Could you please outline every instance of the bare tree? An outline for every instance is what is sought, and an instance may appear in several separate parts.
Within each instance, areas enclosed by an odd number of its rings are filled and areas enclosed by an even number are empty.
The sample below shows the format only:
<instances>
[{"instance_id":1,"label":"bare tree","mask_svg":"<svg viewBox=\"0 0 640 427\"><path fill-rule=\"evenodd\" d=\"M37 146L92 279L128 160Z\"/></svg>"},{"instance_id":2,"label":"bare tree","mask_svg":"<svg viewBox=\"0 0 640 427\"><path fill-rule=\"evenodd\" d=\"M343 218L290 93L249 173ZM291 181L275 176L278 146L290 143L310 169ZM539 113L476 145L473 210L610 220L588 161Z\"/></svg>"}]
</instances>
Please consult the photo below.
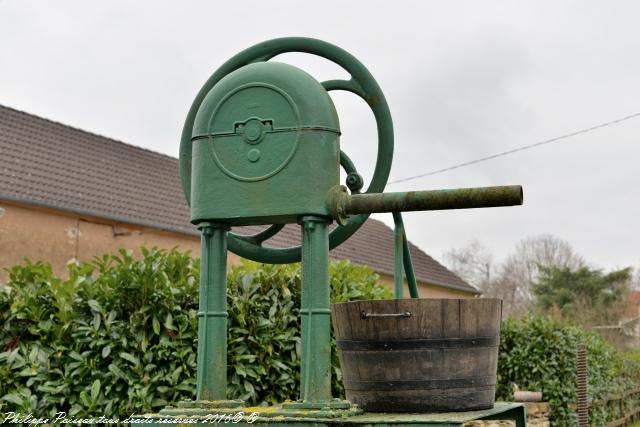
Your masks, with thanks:
<instances>
[{"instance_id":1,"label":"bare tree","mask_svg":"<svg viewBox=\"0 0 640 427\"><path fill-rule=\"evenodd\" d=\"M532 300L532 284L538 279L541 267L566 267L574 270L585 265L584 259L572 249L568 242L551 235L541 235L523 239L518 242L513 252L509 254L505 260L496 267L493 262L493 258L490 251L482 244L476 240L459 249L452 249L444 254L444 262L451 270L468 282L482 291L484 296L503 299L503 312L505 316L513 316L517 317L528 310L531 306Z\"/></svg>"},{"instance_id":2,"label":"bare tree","mask_svg":"<svg viewBox=\"0 0 640 427\"><path fill-rule=\"evenodd\" d=\"M504 299L504 314L516 316L524 312L532 305L532 284L538 279L540 272L540 267L559 267L575 270L585 265L584 259L574 251L568 242L551 235L541 235L522 239L517 245L515 249L501 265L495 281L492 285L492 292L495 296Z\"/></svg>"},{"instance_id":3,"label":"bare tree","mask_svg":"<svg viewBox=\"0 0 640 427\"><path fill-rule=\"evenodd\" d=\"M486 292L487 287L491 280L493 257L489 250L477 240L473 240L463 247L458 249L452 249L444 254L444 262L448 267L452 271L463 279L483 292Z\"/></svg>"}]
</instances>

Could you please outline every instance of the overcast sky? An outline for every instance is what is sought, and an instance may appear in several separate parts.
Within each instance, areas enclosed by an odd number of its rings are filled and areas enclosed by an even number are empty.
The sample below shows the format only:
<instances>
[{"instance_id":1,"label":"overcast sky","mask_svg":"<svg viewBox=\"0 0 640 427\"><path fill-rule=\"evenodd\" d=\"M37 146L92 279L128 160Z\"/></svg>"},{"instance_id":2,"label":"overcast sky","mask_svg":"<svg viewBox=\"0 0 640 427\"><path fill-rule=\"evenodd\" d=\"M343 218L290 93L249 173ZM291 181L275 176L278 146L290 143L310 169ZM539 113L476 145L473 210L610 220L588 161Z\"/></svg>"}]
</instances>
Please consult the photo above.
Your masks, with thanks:
<instances>
[{"instance_id":1,"label":"overcast sky","mask_svg":"<svg viewBox=\"0 0 640 427\"><path fill-rule=\"evenodd\" d=\"M369 68L386 94L394 119L396 143L391 180L416 175L585 128L640 111L640 2L539 1L524 2L280 1L46 1L0 0L0 104L177 157L181 127L194 96L211 73L233 54L259 41L282 36L305 36L323 39L349 50ZM607 269L640 264L640 122L639 118L564 141L437 175L388 186L387 191L510 184L523 184L526 204L521 207L404 214L408 237L438 260L448 250L477 239L492 250L498 260L506 255L522 237L548 233L566 240L593 265ZM373 117L363 102L349 94L334 94L343 132L341 143L367 181L371 177L377 148ZM321 80L347 76L345 72L323 60L298 54L278 57L303 68ZM378 217L392 225L390 214Z\"/></svg>"}]
</instances>

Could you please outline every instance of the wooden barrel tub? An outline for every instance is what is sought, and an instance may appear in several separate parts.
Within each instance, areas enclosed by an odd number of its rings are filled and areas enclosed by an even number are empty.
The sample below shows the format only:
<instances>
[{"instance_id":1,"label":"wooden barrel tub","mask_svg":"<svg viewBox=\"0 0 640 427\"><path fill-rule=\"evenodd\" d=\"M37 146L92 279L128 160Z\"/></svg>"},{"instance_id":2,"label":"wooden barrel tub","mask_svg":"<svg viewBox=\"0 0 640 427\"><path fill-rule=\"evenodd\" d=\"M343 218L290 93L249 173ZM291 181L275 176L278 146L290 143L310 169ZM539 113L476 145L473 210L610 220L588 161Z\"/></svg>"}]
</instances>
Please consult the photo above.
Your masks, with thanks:
<instances>
[{"instance_id":1,"label":"wooden barrel tub","mask_svg":"<svg viewBox=\"0 0 640 427\"><path fill-rule=\"evenodd\" d=\"M369 412L441 412L488 409L494 406L502 302L498 299L412 299L346 302L332 305L332 321L338 349L347 399Z\"/></svg>"}]
</instances>

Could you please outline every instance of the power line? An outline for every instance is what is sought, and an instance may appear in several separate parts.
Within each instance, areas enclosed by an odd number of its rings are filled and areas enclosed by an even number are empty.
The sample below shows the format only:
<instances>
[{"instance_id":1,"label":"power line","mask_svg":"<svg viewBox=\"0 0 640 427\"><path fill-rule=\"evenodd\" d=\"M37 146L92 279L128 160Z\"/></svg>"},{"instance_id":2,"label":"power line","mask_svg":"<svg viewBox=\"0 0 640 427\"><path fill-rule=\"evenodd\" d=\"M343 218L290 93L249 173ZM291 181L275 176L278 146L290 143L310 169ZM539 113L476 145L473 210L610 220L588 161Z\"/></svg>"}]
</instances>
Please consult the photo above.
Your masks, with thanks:
<instances>
[{"instance_id":1,"label":"power line","mask_svg":"<svg viewBox=\"0 0 640 427\"><path fill-rule=\"evenodd\" d=\"M640 116L640 112L639 112L600 124L556 137L502 152L455 165L421 174L395 180L389 181L389 185L403 182L437 174L475 164L533 148L552 143L572 137L590 132L635 118Z\"/></svg>"}]
</instances>

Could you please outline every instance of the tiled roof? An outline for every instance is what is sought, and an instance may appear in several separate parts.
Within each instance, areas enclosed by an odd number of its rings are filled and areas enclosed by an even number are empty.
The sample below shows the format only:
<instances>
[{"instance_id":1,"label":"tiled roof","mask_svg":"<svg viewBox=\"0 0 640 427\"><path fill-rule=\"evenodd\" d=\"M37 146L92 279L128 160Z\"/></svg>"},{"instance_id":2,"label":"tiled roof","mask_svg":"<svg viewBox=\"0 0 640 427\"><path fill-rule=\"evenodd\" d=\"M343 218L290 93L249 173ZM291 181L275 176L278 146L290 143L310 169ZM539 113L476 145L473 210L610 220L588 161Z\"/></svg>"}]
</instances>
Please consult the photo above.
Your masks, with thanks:
<instances>
[{"instance_id":1,"label":"tiled roof","mask_svg":"<svg viewBox=\"0 0 640 427\"><path fill-rule=\"evenodd\" d=\"M189 221L189 211L183 196L178 171L178 159L87 132L0 105L0 199L32 204L74 213L193 235L199 233ZM330 253L332 259L349 259L354 263L368 265L380 273L393 274L393 231L380 221L369 219L354 236ZM421 282L477 293L476 289L469 285L414 245L410 244L416 277ZM295 225L289 225L267 243L276 247L285 247L300 243L299 228Z\"/></svg>"}]
</instances>

